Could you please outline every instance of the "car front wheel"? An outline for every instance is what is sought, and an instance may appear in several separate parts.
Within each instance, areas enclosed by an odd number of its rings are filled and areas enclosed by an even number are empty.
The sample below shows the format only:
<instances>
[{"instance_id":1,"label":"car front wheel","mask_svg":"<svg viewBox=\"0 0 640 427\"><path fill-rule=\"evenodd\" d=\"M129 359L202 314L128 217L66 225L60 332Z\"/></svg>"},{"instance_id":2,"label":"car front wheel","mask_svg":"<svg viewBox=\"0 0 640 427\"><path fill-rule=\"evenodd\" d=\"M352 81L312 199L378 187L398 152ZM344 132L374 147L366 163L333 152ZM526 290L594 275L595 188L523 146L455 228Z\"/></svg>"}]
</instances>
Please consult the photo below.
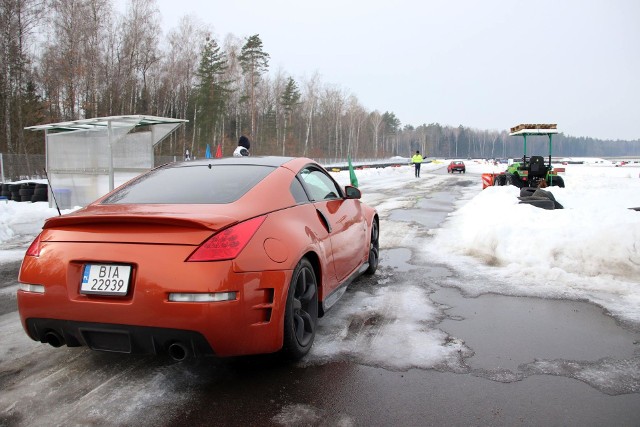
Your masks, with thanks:
<instances>
[{"instance_id":1,"label":"car front wheel","mask_svg":"<svg viewBox=\"0 0 640 427\"><path fill-rule=\"evenodd\" d=\"M291 360L299 360L309 352L315 337L318 315L318 291L315 273L311 264L307 259L303 258L295 268L289 288L285 311L284 326L284 340L282 352L283 356Z\"/></svg>"}]
</instances>

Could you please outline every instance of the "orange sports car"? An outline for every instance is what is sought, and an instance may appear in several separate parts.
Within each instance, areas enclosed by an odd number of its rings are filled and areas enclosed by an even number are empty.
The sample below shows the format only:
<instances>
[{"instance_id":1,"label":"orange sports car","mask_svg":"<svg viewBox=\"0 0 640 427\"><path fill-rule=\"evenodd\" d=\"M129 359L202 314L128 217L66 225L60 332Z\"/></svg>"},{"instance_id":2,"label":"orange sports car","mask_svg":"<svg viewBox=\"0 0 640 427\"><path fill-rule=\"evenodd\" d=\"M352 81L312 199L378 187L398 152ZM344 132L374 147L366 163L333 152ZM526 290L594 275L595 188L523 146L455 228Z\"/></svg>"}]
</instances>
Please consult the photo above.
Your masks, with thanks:
<instances>
[{"instance_id":1,"label":"orange sports car","mask_svg":"<svg viewBox=\"0 0 640 427\"><path fill-rule=\"evenodd\" d=\"M379 219L376 211L359 200L362 193L352 185L341 188L324 168L309 158L263 157L234 157L167 164L152 170L128 182L84 208L69 214L48 219L24 256L19 275L18 306L23 328L32 339L55 346L87 346L94 350L125 353L167 354L176 360L212 355L229 356L279 352L290 359L301 359L313 345L318 319L340 298L352 280L362 274L374 274L379 260Z\"/></svg>"}]
</instances>

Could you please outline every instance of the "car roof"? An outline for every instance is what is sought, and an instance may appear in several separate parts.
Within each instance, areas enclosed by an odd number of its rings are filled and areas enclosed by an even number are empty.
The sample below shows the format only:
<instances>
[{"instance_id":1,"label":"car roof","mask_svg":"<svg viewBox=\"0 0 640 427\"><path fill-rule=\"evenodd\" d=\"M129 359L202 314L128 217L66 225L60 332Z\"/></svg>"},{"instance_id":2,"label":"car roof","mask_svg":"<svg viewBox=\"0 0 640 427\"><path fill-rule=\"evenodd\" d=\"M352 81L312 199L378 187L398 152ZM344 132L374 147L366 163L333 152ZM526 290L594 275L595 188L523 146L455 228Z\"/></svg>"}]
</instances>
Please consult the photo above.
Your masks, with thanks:
<instances>
[{"instance_id":1,"label":"car roof","mask_svg":"<svg viewBox=\"0 0 640 427\"><path fill-rule=\"evenodd\" d=\"M313 160L305 157L247 156L210 159L169 163L154 169L160 174L164 171L192 169L196 170L209 169L233 169L240 173L245 169L249 171L258 168L272 170L255 184L248 182L243 183L245 188L236 188L235 181L231 180L226 187L221 185L205 186L211 191L217 192L230 190L242 192L236 200L227 199L220 202L181 201L177 203L161 200L149 202L145 201L132 203L125 201L121 203L103 203L118 193L126 190L127 186L136 185L133 180L85 207L68 215L72 218L83 217L82 221L95 221L95 218L111 218L127 216L139 218L155 217L186 219L210 227L220 227L221 222L238 221L293 206L297 203L290 191L273 191L277 189L288 189L295 174L306 165L319 165ZM174 180L175 185L166 190L179 194L195 192L206 198L207 193L196 185ZM51 221L49 227L58 226L61 221ZM198 174L192 174L195 178L200 179ZM135 179L143 179L144 174ZM214 210L210 205L216 205Z\"/></svg>"},{"instance_id":2,"label":"car roof","mask_svg":"<svg viewBox=\"0 0 640 427\"><path fill-rule=\"evenodd\" d=\"M216 165L254 165L278 167L293 160L295 157L271 156L244 156L240 157L228 157L216 158L202 159L180 162L170 165L175 167L209 165L207 164Z\"/></svg>"}]
</instances>

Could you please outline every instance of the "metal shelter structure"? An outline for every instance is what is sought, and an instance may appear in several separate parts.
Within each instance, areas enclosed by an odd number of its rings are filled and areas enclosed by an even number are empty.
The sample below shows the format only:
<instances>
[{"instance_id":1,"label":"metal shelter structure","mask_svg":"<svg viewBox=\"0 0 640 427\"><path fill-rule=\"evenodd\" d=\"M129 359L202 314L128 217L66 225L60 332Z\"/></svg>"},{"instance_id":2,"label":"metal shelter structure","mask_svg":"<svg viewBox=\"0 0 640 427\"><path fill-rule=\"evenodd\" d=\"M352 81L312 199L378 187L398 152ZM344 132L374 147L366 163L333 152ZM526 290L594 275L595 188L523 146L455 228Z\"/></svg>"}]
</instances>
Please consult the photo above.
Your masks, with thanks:
<instances>
[{"instance_id":1,"label":"metal shelter structure","mask_svg":"<svg viewBox=\"0 0 640 427\"><path fill-rule=\"evenodd\" d=\"M24 129L34 131L45 130L46 166L52 192L60 208L70 208L76 206L85 206L125 182L154 167L154 147L188 120L138 115L123 115L79 120L27 127ZM49 197L51 207L54 197Z\"/></svg>"},{"instance_id":2,"label":"metal shelter structure","mask_svg":"<svg viewBox=\"0 0 640 427\"><path fill-rule=\"evenodd\" d=\"M548 167L552 170L552 135L558 134L557 124L520 124L510 129L510 136L522 136L524 144L522 165L528 167L527 158L527 136L538 135L544 135L548 137ZM550 182L553 182L553 176L550 176Z\"/></svg>"},{"instance_id":3,"label":"metal shelter structure","mask_svg":"<svg viewBox=\"0 0 640 427\"><path fill-rule=\"evenodd\" d=\"M548 159L549 165L551 165L552 155L552 135L558 134L557 124L520 124L510 129L510 136L522 136L524 144L523 155L523 162L526 162L527 148L527 136L536 135L546 135L549 141L548 146Z\"/></svg>"}]
</instances>

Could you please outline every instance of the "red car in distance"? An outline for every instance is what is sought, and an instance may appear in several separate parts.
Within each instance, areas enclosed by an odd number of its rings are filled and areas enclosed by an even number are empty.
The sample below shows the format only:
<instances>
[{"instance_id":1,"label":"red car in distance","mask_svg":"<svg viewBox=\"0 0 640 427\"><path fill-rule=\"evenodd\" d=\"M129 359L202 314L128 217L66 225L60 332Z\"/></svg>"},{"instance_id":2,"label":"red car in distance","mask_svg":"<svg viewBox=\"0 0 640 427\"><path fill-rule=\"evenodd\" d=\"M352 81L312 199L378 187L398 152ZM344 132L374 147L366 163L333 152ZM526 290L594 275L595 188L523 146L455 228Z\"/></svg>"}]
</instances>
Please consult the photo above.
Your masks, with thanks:
<instances>
[{"instance_id":1,"label":"red car in distance","mask_svg":"<svg viewBox=\"0 0 640 427\"><path fill-rule=\"evenodd\" d=\"M463 161L459 161L457 160L455 161L451 161L447 168L447 172L450 173L454 173L452 172L456 171L460 173L466 173L466 167Z\"/></svg>"},{"instance_id":2,"label":"red car in distance","mask_svg":"<svg viewBox=\"0 0 640 427\"><path fill-rule=\"evenodd\" d=\"M19 274L18 307L23 328L32 339L55 346L87 346L94 350L123 353L167 354L176 360L205 356L230 356L279 352L288 359L301 359L310 349L314 340L318 319L342 296L350 282L362 274L374 274L379 259L379 219L376 211L360 201L361 191L351 185L341 188L324 168L309 158L263 157L232 157L167 164L135 178L79 211L48 219L24 257Z\"/></svg>"}]
</instances>

